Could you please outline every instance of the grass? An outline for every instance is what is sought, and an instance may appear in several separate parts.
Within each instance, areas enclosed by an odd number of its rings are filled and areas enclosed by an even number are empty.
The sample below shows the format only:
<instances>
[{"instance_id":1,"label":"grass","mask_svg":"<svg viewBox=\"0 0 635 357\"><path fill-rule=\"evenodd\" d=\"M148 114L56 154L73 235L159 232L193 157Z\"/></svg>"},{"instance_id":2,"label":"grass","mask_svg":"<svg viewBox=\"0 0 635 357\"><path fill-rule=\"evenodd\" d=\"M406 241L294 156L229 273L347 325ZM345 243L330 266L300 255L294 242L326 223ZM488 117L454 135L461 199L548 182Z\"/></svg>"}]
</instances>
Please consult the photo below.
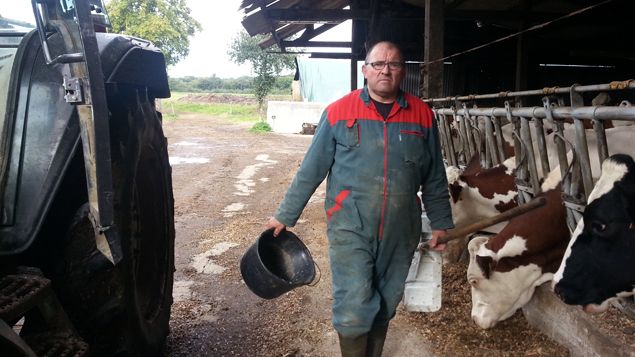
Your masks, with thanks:
<instances>
[{"instance_id":1,"label":"grass","mask_svg":"<svg viewBox=\"0 0 635 357\"><path fill-rule=\"evenodd\" d=\"M176 92L172 94L171 98L161 100L161 109L163 116L166 120L177 120L179 114L188 113L192 113L224 118L228 119L235 122L256 122L260 120L256 104L232 103L200 103L180 101L180 99L189 93Z\"/></svg>"}]
</instances>

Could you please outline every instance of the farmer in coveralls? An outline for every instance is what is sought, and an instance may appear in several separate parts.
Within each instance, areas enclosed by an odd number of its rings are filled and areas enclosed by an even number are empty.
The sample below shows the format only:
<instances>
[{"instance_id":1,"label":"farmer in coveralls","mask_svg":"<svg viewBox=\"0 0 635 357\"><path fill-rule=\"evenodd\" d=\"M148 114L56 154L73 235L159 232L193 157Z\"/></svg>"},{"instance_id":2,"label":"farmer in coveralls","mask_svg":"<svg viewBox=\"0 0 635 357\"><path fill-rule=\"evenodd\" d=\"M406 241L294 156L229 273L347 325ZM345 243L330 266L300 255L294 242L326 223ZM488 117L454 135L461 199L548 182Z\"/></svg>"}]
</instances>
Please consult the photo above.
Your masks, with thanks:
<instances>
[{"instance_id":1,"label":"farmer in coveralls","mask_svg":"<svg viewBox=\"0 0 635 357\"><path fill-rule=\"evenodd\" d=\"M409 267L421 233L421 207L416 194L421 187L422 199L433 228L431 246L440 251L445 247L436 243L437 238L444 235L446 229L453 227L447 181L441 155L438 133L431 109L419 99L400 90L400 84L405 76L405 66L401 51L391 42L379 42L369 50L362 71L368 86L352 92L328 106L323 113L311 145L296 175L274 217L267 223L276 236L284 229L295 224L312 194L328 175L325 206L328 223L329 254L333 288L333 324L338 333L342 356L380 356L389 324L402 297Z\"/></svg>"}]
</instances>

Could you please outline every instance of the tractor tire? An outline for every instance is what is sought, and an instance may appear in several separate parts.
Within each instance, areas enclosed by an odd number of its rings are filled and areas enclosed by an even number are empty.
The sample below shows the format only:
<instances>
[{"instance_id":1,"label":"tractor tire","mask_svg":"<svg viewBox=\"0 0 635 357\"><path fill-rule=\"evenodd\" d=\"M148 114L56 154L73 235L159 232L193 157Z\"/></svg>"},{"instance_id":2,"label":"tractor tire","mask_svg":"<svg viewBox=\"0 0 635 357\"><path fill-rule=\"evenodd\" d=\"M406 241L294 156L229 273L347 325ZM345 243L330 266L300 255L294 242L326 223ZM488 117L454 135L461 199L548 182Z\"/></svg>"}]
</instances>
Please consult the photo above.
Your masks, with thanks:
<instances>
[{"instance_id":1,"label":"tractor tire","mask_svg":"<svg viewBox=\"0 0 635 357\"><path fill-rule=\"evenodd\" d=\"M118 87L108 98L110 113L111 147L114 200L114 228L121 240L122 260L114 266L97 250L87 202L77 207L65 235L64 261L54 282L55 289L66 311L81 337L89 344L91 355L102 356L148 356L163 355L169 330L174 268L174 203L172 191L171 169L169 164L166 140L162 131L160 114L155 110L153 100L148 98L143 89Z\"/></svg>"}]
</instances>

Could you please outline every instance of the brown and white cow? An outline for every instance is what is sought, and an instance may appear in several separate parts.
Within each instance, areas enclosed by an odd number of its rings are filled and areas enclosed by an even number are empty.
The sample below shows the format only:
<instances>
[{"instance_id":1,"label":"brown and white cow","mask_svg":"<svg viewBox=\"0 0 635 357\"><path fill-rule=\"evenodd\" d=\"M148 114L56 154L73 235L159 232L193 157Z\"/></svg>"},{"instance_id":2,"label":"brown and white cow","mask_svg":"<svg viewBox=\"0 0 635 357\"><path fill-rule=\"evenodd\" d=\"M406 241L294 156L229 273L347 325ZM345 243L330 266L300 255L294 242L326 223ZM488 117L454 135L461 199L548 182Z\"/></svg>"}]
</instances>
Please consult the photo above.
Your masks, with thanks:
<instances>
[{"instance_id":1,"label":"brown and white cow","mask_svg":"<svg viewBox=\"0 0 635 357\"><path fill-rule=\"evenodd\" d=\"M530 300L536 287L551 279L559 264L567 244L570 234L565 222L566 213L562 202L560 185L555 185L549 179L543 186L543 192L538 197L542 196L546 198L545 205L510 220L500 233L490 238L481 236L472 239L468 246L470 257L467 273L467 279L471 286L472 302L472 318L478 326L485 329L493 327L496 323L513 315L515 311L523 306Z\"/></svg>"},{"instance_id":2,"label":"brown and white cow","mask_svg":"<svg viewBox=\"0 0 635 357\"><path fill-rule=\"evenodd\" d=\"M513 173L515 168L514 159L508 159L500 165L487 169L483 168L480 164L478 153L470 161L467 166L462 172L457 168L453 166L446 168L446 174L448 178L451 204L454 223L457 227L467 225L498 214L511 208L517 206L517 190ZM443 254L444 262L454 262L458 261L467 244L466 237L462 239L457 239L449 242L447 247Z\"/></svg>"},{"instance_id":3,"label":"brown and white cow","mask_svg":"<svg viewBox=\"0 0 635 357\"><path fill-rule=\"evenodd\" d=\"M635 291L635 164L631 156L620 154L612 156L603 163L601 176L591 193L584 214L572 236L561 264L554 277L554 291L566 304L583 306L585 312L596 313L605 311L611 301L617 298L633 295Z\"/></svg>"},{"instance_id":4,"label":"brown and white cow","mask_svg":"<svg viewBox=\"0 0 635 357\"><path fill-rule=\"evenodd\" d=\"M559 265L563 255L569 236L565 223L564 210L558 190L550 193L549 189L555 187L560 180L559 168L555 168L550 174L541 187L547 196L548 205L517 217L510 221L500 234L492 238L480 237L476 238L469 244L470 262L468 268L468 280L472 286L473 307L472 316L479 326L486 328L494 326L497 321L507 318L530 299L536 286L552 278L554 270L553 264ZM635 155L635 145L631 145L635 127L631 126L606 130L609 152L624 151L631 155ZM527 250L519 255L514 255L514 249L510 248L522 240L527 242ZM597 147L594 138L587 136L590 151L594 153ZM599 171L596 167L597 155L591 155L591 165L595 176ZM487 262L491 256L496 263L493 269ZM547 237L551 237L549 244L543 245ZM537 261L532 261L529 257L535 257ZM508 271L503 271L505 266ZM500 263L504 262L503 268Z\"/></svg>"}]
</instances>

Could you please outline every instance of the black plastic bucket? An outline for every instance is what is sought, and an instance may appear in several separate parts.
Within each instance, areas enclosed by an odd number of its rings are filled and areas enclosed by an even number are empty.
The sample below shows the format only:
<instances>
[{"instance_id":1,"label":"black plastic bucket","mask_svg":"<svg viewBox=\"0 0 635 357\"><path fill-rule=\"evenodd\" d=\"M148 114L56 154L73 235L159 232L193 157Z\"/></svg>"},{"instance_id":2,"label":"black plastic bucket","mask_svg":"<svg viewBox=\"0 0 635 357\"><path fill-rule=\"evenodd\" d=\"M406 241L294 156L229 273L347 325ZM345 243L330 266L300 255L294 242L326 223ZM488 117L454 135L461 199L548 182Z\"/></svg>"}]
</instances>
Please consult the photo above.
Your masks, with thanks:
<instances>
[{"instance_id":1,"label":"black plastic bucket","mask_svg":"<svg viewBox=\"0 0 635 357\"><path fill-rule=\"evenodd\" d=\"M248 288L259 297L267 299L273 299L297 287L311 284L315 278L316 272L316 266L308 249L296 235L287 230L283 230L277 237L273 237L273 229L269 229L261 234L257 241L244 253L240 263L241 274Z\"/></svg>"}]
</instances>

